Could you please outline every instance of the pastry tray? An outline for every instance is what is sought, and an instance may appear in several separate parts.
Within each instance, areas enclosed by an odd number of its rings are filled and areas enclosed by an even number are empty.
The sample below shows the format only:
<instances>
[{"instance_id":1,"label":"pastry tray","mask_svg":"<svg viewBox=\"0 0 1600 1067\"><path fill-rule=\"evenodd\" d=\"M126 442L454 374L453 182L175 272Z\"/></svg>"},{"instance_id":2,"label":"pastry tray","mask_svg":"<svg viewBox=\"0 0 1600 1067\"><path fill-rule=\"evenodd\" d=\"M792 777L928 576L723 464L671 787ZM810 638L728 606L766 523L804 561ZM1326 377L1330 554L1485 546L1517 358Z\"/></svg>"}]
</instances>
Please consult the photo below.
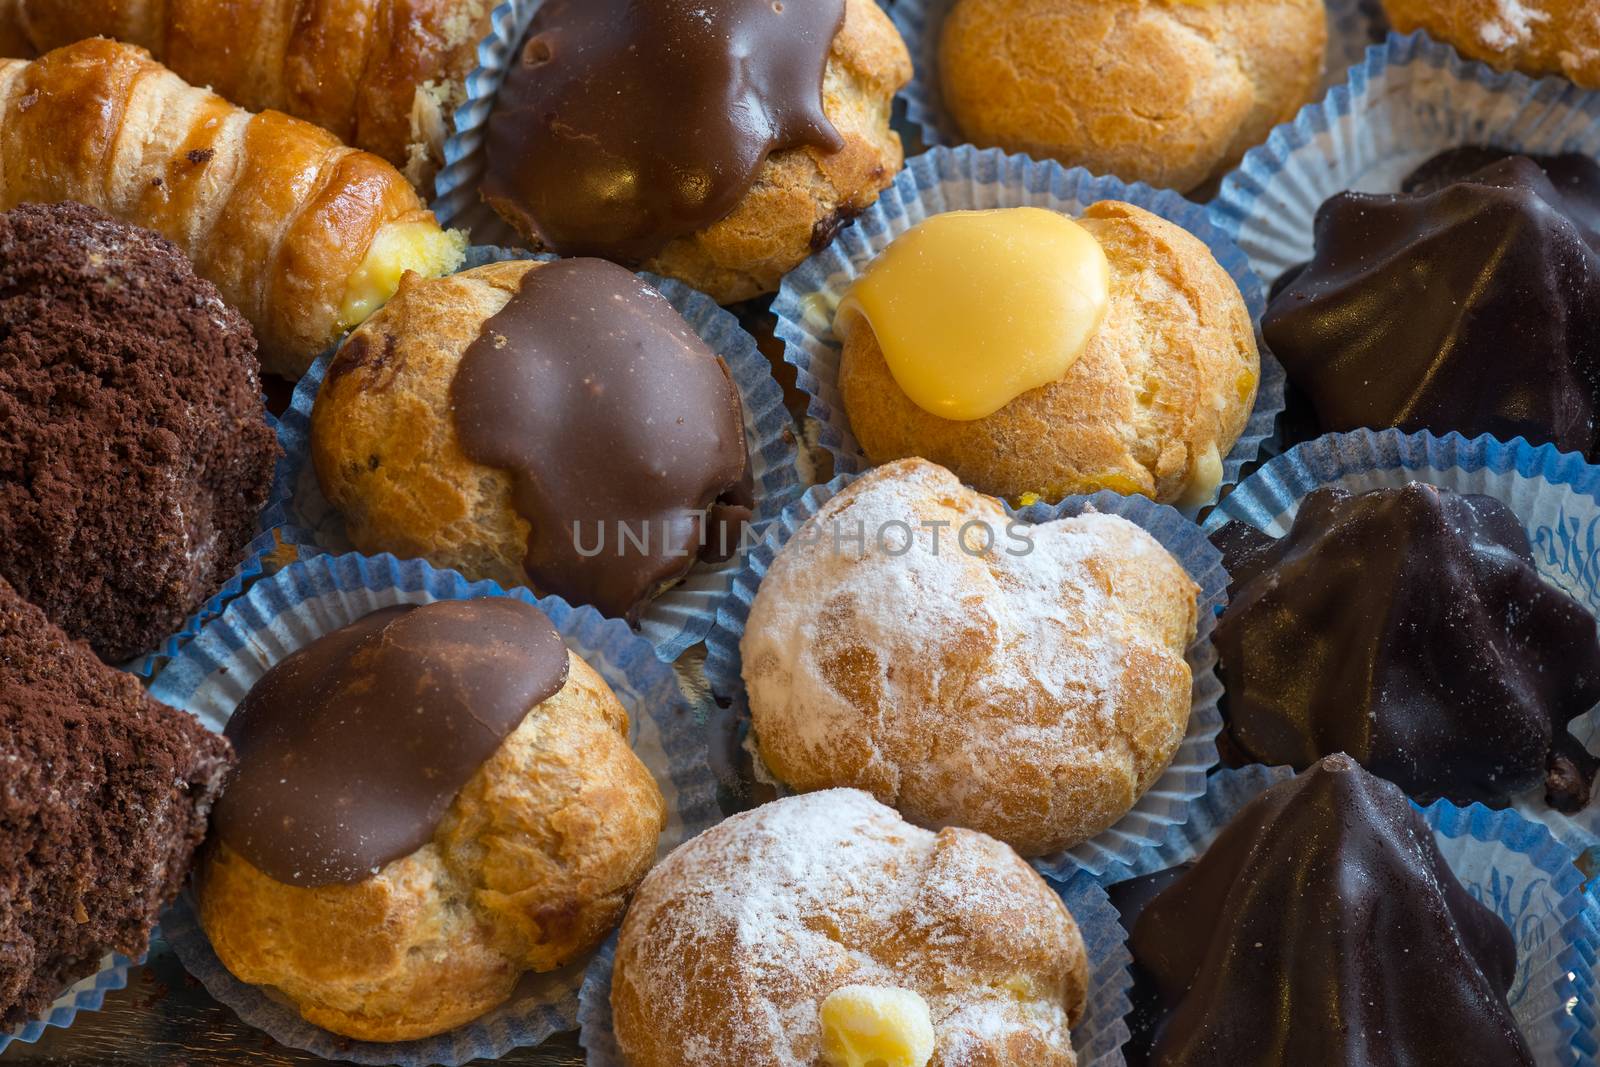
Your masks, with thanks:
<instances>
[{"instance_id":1,"label":"pastry tray","mask_svg":"<svg viewBox=\"0 0 1600 1067\"><path fill-rule=\"evenodd\" d=\"M69 1029L50 1027L37 1043L15 1042L0 1056L0 1064L42 1067L280 1067L327 1066L331 1061L277 1044L258 1030L242 1024L231 1010L216 1002L184 968L167 944L158 937L153 940L146 962L130 971L128 988L107 993L102 1010L80 1013ZM473 1061L474 1065L502 1067L579 1067L586 1061L575 1032L558 1035L542 1045L515 1049L499 1059Z\"/></svg>"}]
</instances>

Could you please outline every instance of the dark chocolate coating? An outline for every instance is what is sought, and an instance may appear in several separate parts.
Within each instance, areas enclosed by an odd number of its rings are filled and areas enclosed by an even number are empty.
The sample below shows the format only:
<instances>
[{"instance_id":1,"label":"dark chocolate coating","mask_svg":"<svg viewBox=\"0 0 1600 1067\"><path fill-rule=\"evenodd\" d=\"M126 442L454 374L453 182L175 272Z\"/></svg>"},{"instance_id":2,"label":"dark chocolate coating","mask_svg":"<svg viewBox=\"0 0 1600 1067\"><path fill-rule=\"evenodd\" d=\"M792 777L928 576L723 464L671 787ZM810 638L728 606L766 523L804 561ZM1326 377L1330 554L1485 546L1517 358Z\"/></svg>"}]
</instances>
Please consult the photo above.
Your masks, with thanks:
<instances>
[{"instance_id":1,"label":"dark chocolate coating","mask_svg":"<svg viewBox=\"0 0 1600 1067\"><path fill-rule=\"evenodd\" d=\"M476 462L507 471L514 477L514 506L530 525L524 569L535 588L633 620L650 595L687 572L698 556L728 556L750 514L750 479L740 400L725 363L707 347L661 294L621 267L595 258L554 261L528 272L508 304L488 320L464 356L451 387L454 423L465 454Z\"/></svg>"},{"instance_id":2,"label":"dark chocolate coating","mask_svg":"<svg viewBox=\"0 0 1600 1067\"><path fill-rule=\"evenodd\" d=\"M427 843L457 794L533 708L564 687L569 665L567 648L543 612L519 600L498 597L383 608L315 640L274 665L252 688L224 729L238 755L238 769L215 810L214 827L221 840L274 880L300 887L359 882Z\"/></svg>"},{"instance_id":3,"label":"dark chocolate coating","mask_svg":"<svg viewBox=\"0 0 1600 1067\"><path fill-rule=\"evenodd\" d=\"M1336 754L1295 779L1274 785L1240 811L1192 867L1145 905L1133 925L1130 946L1140 973L1165 1010L1148 1055L1130 1045L1128 1062L1163 1067L1521 1067L1535 1063L1506 1002L1516 967L1514 940L1502 921L1468 894L1441 857L1434 835L1399 790Z\"/></svg>"},{"instance_id":4,"label":"dark chocolate coating","mask_svg":"<svg viewBox=\"0 0 1600 1067\"><path fill-rule=\"evenodd\" d=\"M1412 483L1356 495L1331 487L1307 494L1287 535L1276 540L1242 523L1229 523L1214 537L1231 575L1230 602L1215 631L1225 689L1225 753L1231 761L1308 766L1329 753L1345 752L1415 797L1505 805L1511 795L1545 783L1550 803L1569 809L1586 802L1595 768L1566 726L1600 701L1600 646L1592 613L1537 573L1523 528L1510 508L1495 499Z\"/></svg>"},{"instance_id":5,"label":"dark chocolate coating","mask_svg":"<svg viewBox=\"0 0 1600 1067\"><path fill-rule=\"evenodd\" d=\"M1423 164L1400 195L1343 192L1323 203L1316 217L1314 259L1280 283L1261 323L1266 342L1286 367L1292 384L1308 398L1322 432L1386 427L1526 439L1588 454L1595 450L1600 370L1600 165L1583 156L1497 158L1487 150L1462 150Z\"/></svg>"},{"instance_id":6,"label":"dark chocolate coating","mask_svg":"<svg viewBox=\"0 0 1600 1067\"><path fill-rule=\"evenodd\" d=\"M703 229L727 216L746 195L765 159L776 150L804 146L835 153L844 143L823 111L822 80L833 39L843 23L845 0L546 0L534 17L522 49L499 94L487 125L485 199L560 255L593 255L636 264L650 258L672 239Z\"/></svg>"}]
</instances>

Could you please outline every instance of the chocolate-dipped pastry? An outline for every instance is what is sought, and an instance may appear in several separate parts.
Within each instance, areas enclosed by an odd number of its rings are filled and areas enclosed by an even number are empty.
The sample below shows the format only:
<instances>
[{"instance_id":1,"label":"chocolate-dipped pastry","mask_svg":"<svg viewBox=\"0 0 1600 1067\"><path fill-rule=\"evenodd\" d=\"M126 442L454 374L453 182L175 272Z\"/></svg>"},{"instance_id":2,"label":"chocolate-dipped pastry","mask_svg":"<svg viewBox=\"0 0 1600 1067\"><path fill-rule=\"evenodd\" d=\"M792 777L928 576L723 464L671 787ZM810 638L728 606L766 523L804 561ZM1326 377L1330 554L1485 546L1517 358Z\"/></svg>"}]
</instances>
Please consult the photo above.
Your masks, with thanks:
<instances>
[{"instance_id":1,"label":"chocolate-dipped pastry","mask_svg":"<svg viewBox=\"0 0 1600 1067\"><path fill-rule=\"evenodd\" d=\"M1596 399L1600 389L1600 218L1600 165L1584 156L1494 158L1495 152L1478 149L1450 152L1420 167L1399 195L1341 192L1324 203L1316 216L1314 259L1279 285L1261 323L1266 342L1287 368L1291 383L1307 396L1322 432L1385 427L1525 439L1589 454L1596 448Z\"/></svg>"},{"instance_id":2,"label":"chocolate-dipped pastry","mask_svg":"<svg viewBox=\"0 0 1600 1067\"><path fill-rule=\"evenodd\" d=\"M474 461L512 474L514 507L529 524L525 570L535 587L631 620L657 589L685 574L697 556L724 557L733 550L753 499L739 398L727 368L658 292L621 267L598 259L555 261L525 274L508 304L488 320L465 354L451 386L454 422L464 453Z\"/></svg>"},{"instance_id":3,"label":"chocolate-dipped pastry","mask_svg":"<svg viewBox=\"0 0 1600 1067\"><path fill-rule=\"evenodd\" d=\"M508 597L385 607L326 635L281 660L254 685L224 729L239 757L238 769L214 815L221 840L275 880L298 887L358 882L427 842L458 792L533 708L560 690L568 677L568 650L546 616L536 608Z\"/></svg>"},{"instance_id":4,"label":"chocolate-dipped pastry","mask_svg":"<svg viewBox=\"0 0 1600 1067\"><path fill-rule=\"evenodd\" d=\"M1229 523L1215 537L1231 576L1230 602L1215 631L1226 692L1224 753L1231 761L1308 766L1324 755L1343 751L1416 797L1504 805L1512 795L1544 783L1550 804L1571 811L1586 803L1597 766L1568 731L1568 723L1600 702L1600 644L1593 615L1535 570L1527 536L1512 510L1496 499L1412 483L1355 495L1338 488L1320 488L1304 497L1289 533L1276 540L1240 522Z\"/></svg>"},{"instance_id":5,"label":"chocolate-dipped pastry","mask_svg":"<svg viewBox=\"0 0 1600 1067\"><path fill-rule=\"evenodd\" d=\"M1484 1065L1519 1067L1535 1062L1505 1000L1517 967L1513 937L1496 915L1470 896L1444 861L1430 829L1397 788L1367 773L1346 756L1334 754L1297 778L1274 785L1240 811L1191 868L1146 903L1131 926L1135 971L1158 996L1161 1018L1151 1034L1136 1034L1127 1051L1130 1064L1157 1067L1321 1065L1325 1067Z\"/></svg>"},{"instance_id":6,"label":"chocolate-dipped pastry","mask_svg":"<svg viewBox=\"0 0 1600 1067\"><path fill-rule=\"evenodd\" d=\"M831 44L844 19L845 0L694 0L546 0L534 17L523 50L498 97L487 127L485 196L553 251L566 255L595 255L638 264L661 250L670 239L697 231L726 216L751 187L759 167L774 150L803 146L838 152L844 142L823 112L822 82Z\"/></svg>"}]
</instances>

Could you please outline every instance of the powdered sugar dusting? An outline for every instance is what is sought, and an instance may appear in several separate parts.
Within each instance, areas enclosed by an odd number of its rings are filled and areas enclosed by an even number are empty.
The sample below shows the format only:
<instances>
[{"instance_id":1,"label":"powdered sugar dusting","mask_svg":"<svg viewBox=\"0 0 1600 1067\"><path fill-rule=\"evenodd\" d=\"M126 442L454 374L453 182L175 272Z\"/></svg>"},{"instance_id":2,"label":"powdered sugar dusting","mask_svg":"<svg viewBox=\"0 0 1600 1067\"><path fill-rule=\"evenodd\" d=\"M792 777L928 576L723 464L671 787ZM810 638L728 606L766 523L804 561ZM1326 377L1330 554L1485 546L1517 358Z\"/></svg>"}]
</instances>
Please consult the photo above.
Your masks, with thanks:
<instances>
[{"instance_id":1,"label":"powdered sugar dusting","mask_svg":"<svg viewBox=\"0 0 1600 1067\"><path fill-rule=\"evenodd\" d=\"M1085 959L1081 936L1059 900L1008 847L967 830L936 834L910 825L864 792L829 790L786 799L737 815L674 852L645 880L623 926L613 989L620 1043L636 1052L645 1036L671 1034L694 1063L812 1067L820 1049L819 1005L833 989L852 984L910 987L928 1000L937 1038L934 1064L946 1067L982 1062L997 1042L1024 1042L1041 1064L1071 1065L1068 1015L1082 1007Z\"/></svg>"},{"instance_id":2,"label":"powdered sugar dusting","mask_svg":"<svg viewBox=\"0 0 1600 1067\"><path fill-rule=\"evenodd\" d=\"M1012 523L995 501L967 490L945 469L913 459L877 468L828 501L778 554L755 599L742 645L743 672L762 754L779 778L800 790L841 784L865 788L923 825L965 825L993 833L1031 854L1067 847L1120 818L1168 762L1187 729L1190 676L1182 655L1195 630L1197 587L1155 538L1121 517L1091 513L1038 526ZM964 528L971 548L993 541L988 552L965 551L956 540Z\"/></svg>"},{"instance_id":3,"label":"powdered sugar dusting","mask_svg":"<svg viewBox=\"0 0 1600 1067\"><path fill-rule=\"evenodd\" d=\"M1534 24L1549 21L1550 13L1518 0L1493 0L1494 15L1479 25L1480 40L1489 48L1504 51L1521 46L1531 40Z\"/></svg>"}]
</instances>

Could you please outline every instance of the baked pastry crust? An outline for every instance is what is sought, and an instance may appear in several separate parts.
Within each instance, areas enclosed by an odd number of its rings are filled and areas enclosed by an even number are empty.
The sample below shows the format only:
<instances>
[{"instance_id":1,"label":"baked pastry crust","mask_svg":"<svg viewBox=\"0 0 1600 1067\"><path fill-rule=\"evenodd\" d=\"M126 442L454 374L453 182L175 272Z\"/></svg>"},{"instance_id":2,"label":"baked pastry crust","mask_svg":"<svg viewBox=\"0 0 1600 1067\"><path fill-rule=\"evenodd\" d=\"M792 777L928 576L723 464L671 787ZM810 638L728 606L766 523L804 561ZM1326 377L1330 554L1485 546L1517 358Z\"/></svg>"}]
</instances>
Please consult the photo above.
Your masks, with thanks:
<instances>
[{"instance_id":1,"label":"baked pastry crust","mask_svg":"<svg viewBox=\"0 0 1600 1067\"><path fill-rule=\"evenodd\" d=\"M540 266L536 261L506 261L435 279L406 274L393 298L348 338L334 359L316 401L311 420L311 452L324 495L345 517L348 536L359 551L426 559L475 579L491 579L509 587L527 584L523 564L530 525L513 508L511 474L471 462L461 449L451 412L450 389L463 354L480 333L483 323L510 302L524 275Z\"/></svg>"},{"instance_id":2,"label":"baked pastry crust","mask_svg":"<svg viewBox=\"0 0 1600 1067\"><path fill-rule=\"evenodd\" d=\"M967 826L998 838L1032 857L1082 842L1120 819L1165 769L1188 729L1192 676L1183 656L1197 626L1197 585L1153 537L1125 519L1096 513L1029 527L1031 552L1009 542L1007 517L996 501L964 488L949 471L915 458L871 470L828 501L780 551L757 591L740 648L758 752L778 779L801 792L843 785L865 789L921 826ZM895 521L919 530L917 545L900 554L855 548L846 538L864 524L867 544ZM969 522L986 523L995 533L995 549L984 555L958 549L957 534ZM928 531L943 522L943 548L934 555Z\"/></svg>"},{"instance_id":3,"label":"baked pastry crust","mask_svg":"<svg viewBox=\"0 0 1600 1067\"><path fill-rule=\"evenodd\" d=\"M399 1041L440 1033L472 1020L509 998L521 972L558 969L597 945L620 919L630 893L652 864L667 812L661 791L627 742L628 715L599 674L571 652L566 686L535 708L459 793L429 843L360 883L301 888L272 880L224 843L215 843L198 880L200 919L221 961L242 981L278 988L314 1024L363 1041Z\"/></svg>"},{"instance_id":4,"label":"baked pastry crust","mask_svg":"<svg viewBox=\"0 0 1600 1067\"><path fill-rule=\"evenodd\" d=\"M207 86L251 111L277 109L328 129L345 142L382 156L424 189L441 163L452 110L466 99L464 80L477 64L476 45L490 30L493 0L304 0L300 3L240 5L229 0L0 0L0 56L28 57L100 34L143 47L190 83Z\"/></svg>"},{"instance_id":5,"label":"baked pastry crust","mask_svg":"<svg viewBox=\"0 0 1600 1067\"><path fill-rule=\"evenodd\" d=\"M676 850L644 880L620 931L611 994L617 1040L632 1067L809 1067L821 1061L820 1004L830 992L850 984L909 987L929 1003L937 1041L930 1067L1071 1067L1075 1062L1067 1029L1083 1011L1088 982L1087 954L1076 924L1056 894L1005 844L963 829L919 830L857 790L833 790L784 799L732 817Z\"/></svg>"},{"instance_id":6,"label":"baked pastry crust","mask_svg":"<svg viewBox=\"0 0 1600 1067\"><path fill-rule=\"evenodd\" d=\"M1197 237L1146 210L1114 200L1090 205L1078 220L1103 245L1111 271L1111 300L1104 325L1061 380L1023 393L990 416L970 421L948 421L917 406L898 385L866 320L845 314L834 326L844 342L838 378L853 434L873 464L916 455L952 469L964 483L1015 502L1030 492L1048 500L1104 488L1175 503L1187 496L1209 498L1221 465L1250 416L1259 379L1259 356L1249 313L1235 284Z\"/></svg>"},{"instance_id":7,"label":"baked pastry crust","mask_svg":"<svg viewBox=\"0 0 1600 1067\"><path fill-rule=\"evenodd\" d=\"M1471 59L1479 59L1501 70L1518 70L1531 75L1560 74L1586 89L1600 89L1600 9L1590 0L1520 0L1513 4L1498 0L1383 0L1383 10L1396 30L1404 34L1423 29Z\"/></svg>"},{"instance_id":8,"label":"baked pastry crust","mask_svg":"<svg viewBox=\"0 0 1600 1067\"><path fill-rule=\"evenodd\" d=\"M1191 189L1231 168L1248 148L1263 141L1272 127L1289 119L1317 94L1327 40L1323 0L959 0L945 19L940 43L939 82L944 104L972 143L1053 158L1100 173L1182 190Z\"/></svg>"},{"instance_id":9,"label":"baked pastry crust","mask_svg":"<svg viewBox=\"0 0 1600 1067\"><path fill-rule=\"evenodd\" d=\"M778 290L783 275L830 241L840 227L873 203L903 165L901 139L889 127L893 96L911 79L911 62L905 45L891 21L874 0L847 0L844 22L834 40L823 81L823 110L845 143L843 149L831 154L806 146L773 153L761 167L751 188L730 215L701 231L672 240L656 256L634 267L681 280L726 305ZM534 248L541 247L535 234L522 234Z\"/></svg>"}]
</instances>

